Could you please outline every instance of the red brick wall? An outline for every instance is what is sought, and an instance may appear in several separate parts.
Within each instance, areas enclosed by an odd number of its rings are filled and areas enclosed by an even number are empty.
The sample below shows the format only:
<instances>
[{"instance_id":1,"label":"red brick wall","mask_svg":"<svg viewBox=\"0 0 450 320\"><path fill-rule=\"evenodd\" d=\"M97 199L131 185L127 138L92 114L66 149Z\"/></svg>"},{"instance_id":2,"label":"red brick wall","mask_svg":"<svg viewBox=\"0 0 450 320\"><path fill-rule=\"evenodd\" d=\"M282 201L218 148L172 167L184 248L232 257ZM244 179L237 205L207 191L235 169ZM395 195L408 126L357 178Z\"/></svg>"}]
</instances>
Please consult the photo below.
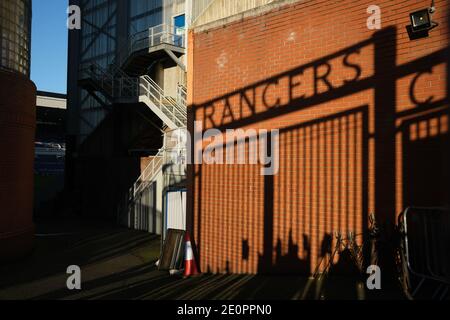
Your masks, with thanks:
<instances>
[{"instance_id":1,"label":"red brick wall","mask_svg":"<svg viewBox=\"0 0 450 320\"><path fill-rule=\"evenodd\" d=\"M192 66L188 81L191 91L190 125L194 119L204 121L204 128L280 129L280 172L273 177L260 176L260 165L198 165L192 168L191 177L193 231L203 271L247 273L264 272L312 272L322 257L327 257L334 242L334 232L362 234L368 222L368 214L374 212L383 224L393 224L399 212L409 205L428 206L444 203L446 168L444 147L448 140L448 112L446 102L446 59L443 49L447 46L449 37L446 15L450 5L445 1L436 1L437 12L433 18L441 24L427 38L411 41L406 30L410 13L429 4L425 1L316 1L300 2L207 30L198 29L191 32L189 60ZM382 30L369 30L366 25L368 5L377 4L382 10ZM254 103L254 110L246 103L246 99Z\"/></svg>"}]
</instances>

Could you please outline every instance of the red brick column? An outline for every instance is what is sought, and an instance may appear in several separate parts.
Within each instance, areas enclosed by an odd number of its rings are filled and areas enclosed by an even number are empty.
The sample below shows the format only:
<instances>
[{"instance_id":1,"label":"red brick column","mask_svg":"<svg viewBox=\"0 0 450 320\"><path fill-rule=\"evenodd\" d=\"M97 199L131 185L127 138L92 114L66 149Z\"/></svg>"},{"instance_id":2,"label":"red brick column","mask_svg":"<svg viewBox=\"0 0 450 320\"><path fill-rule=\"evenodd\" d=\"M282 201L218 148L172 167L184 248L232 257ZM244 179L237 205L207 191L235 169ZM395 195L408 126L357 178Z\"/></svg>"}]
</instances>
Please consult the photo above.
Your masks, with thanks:
<instances>
[{"instance_id":1,"label":"red brick column","mask_svg":"<svg viewBox=\"0 0 450 320\"><path fill-rule=\"evenodd\" d=\"M32 221L34 172L33 168L34 154L35 123L36 87L29 79L15 73L0 71L0 196L0 261L18 258L29 252L32 248L34 229Z\"/></svg>"}]
</instances>

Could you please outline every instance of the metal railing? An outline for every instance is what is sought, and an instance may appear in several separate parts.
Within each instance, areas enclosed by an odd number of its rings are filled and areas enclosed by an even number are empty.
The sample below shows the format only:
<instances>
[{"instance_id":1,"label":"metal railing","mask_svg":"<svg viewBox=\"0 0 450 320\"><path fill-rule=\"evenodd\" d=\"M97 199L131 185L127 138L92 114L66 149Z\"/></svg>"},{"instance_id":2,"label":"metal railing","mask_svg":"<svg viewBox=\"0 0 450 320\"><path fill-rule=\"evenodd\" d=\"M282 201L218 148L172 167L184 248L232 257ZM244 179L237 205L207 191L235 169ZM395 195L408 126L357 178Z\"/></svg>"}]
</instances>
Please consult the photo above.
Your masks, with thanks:
<instances>
[{"instance_id":1,"label":"metal railing","mask_svg":"<svg viewBox=\"0 0 450 320\"><path fill-rule=\"evenodd\" d=\"M153 156L151 160L140 176L133 185L130 189L129 194L129 204L131 205L139 196L157 177L161 172L163 170L163 166L169 165L172 166L177 166L186 167L186 147L178 147L169 150L163 149L160 150L157 155ZM185 173L184 170L176 170L172 171L179 175L183 175Z\"/></svg>"},{"instance_id":2,"label":"metal railing","mask_svg":"<svg viewBox=\"0 0 450 320\"><path fill-rule=\"evenodd\" d=\"M114 96L114 76L103 68L97 63L93 63L88 66L85 66L80 69L80 79L90 79L96 83L104 92L108 97L113 98Z\"/></svg>"},{"instance_id":3,"label":"metal railing","mask_svg":"<svg viewBox=\"0 0 450 320\"><path fill-rule=\"evenodd\" d=\"M173 130L167 131L164 136L164 163L174 165L186 165L187 163L187 129L186 127L182 127Z\"/></svg>"},{"instance_id":4,"label":"metal railing","mask_svg":"<svg viewBox=\"0 0 450 320\"><path fill-rule=\"evenodd\" d=\"M177 87L177 103L186 107L187 105L187 88L184 86L180 84L178 84Z\"/></svg>"},{"instance_id":5,"label":"metal railing","mask_svg":"<svg viewBox=\"0 0 450 320\"><path fill-rule=\"evenodd\" d=\"M109 69L112 74L116 80L114 90L115 88L115 98L133 98L138 96L139 90L139 78L135 77L131 77L126 74L123 70L115 65L110 65Z\"/></svg>"},{"instance_id":6,"label":"metal railing","mask_svg":"<svg viewBox=\"0 0 450 320\"><path fill-rule=\"evenodd\" d=\"M81 71L82 78L89 78L108 95L111 99L132 98L143 96L148 98L152 105L148 105L151 109L154 105L160 112L160 117L164 118L161 114L162 113L178 128L166 133L164 147L151 160L140 176L129 190L125 201L120 206L118 213L118 221L123 221L123 216L121 212L126 213L127 226L136 228L140 226L136 221L137 213L139 213L142 206L140 205L141 197L153 184L166 165L171 168L171 180L175 174L178 181L182 181L185 176L186 151L185 138L182 133L186 130L185 128L187 120L186 97L186 90L182 86L178 86L177 93L177 99L166 96L164 90L154 81L148 76L143 76L139 78L134 78L129 76L120 68L113 64L107 70L99 65L94 63ZM167 177L164 175L163 184L166 184ZM171 137L177 136L175 140L166 138ZM134 223L130 220L133 216Z\"/></svg>"},{"instance_id":7,"label":"metal railing","mask_svg":"<svg viewBox=\"0 0 450 320\"><path fill-rule=\"evenodd\" d=\"M132 52L145 48L150 48L159 45L163 44L167 44L182 48L185 48L185 29L166 24L162 24L150 28L140 33L136 34L136 37L133 37L133 41L131 46Z\"/></svg>"},{"instance_id":8,"label":"metal railing","mask_svg":"<svg viewBox=\"0 0 450 320\"><path fill-rule=\"evenodd\" d=\"M401 241L400 248L402 283L404 290L408 297L414 299L424 294L428 298L439 299L443 300L448 296L450 288L450 212L448 209L436 208L407 208L399 217L399 229L401 236Z\"/></svg>"},{"instance_id":9,"label":"metal railing","mask_svg":"<svg viewBox=\"0 0 450 320\"><path fill-rule=\"evenodd\" d=\"M181 48L185 48L186 37L185 36L185 29L166 24L161 24L137 33L136 33L130 37L128 44L123 48L119 54L119 58L113 63L122 66L126 59L136 52L154 47L162 44L166 44Z\"/></svg>"},{"instance_id":10,"label":"metal railing","mask_svg":"<svg viewBox=\"0 0 450 320\"><path fill-rule=\"evenodd\" d=\"M176 129L165 132L164 139L164 147L158 151L158 153L153 157L134 184L130 193L134 197L144 190L149 183L153 182L162 169L164 165L177 165L186 166L186 127Z\"/></svg>"},{"instance_id":11,"label":"metal railing","mask_svg":"<svg viewBox=\"0 0 450 320\"><path fill-rule=\"evenodd\" d=\"M81 78L89 78L96 83L97 87L101 89L105 95L112 99L117 99L136 98L139 96L145 96L177 127L182 127L186 125L187 119L187 112L184 98L176 99L166 96L165 91L153 80L148 76L144 76L137 78L130 77L119 68L112 66L107 70L94 63L83 69Z\"/></svg>"},{"instance_id":12,"label":"metal railing","mask_svg":"<svg viewBox=\"0 0 450 320\"><path fill-rule=\"evenodd\" d=\"M141 230L146 230L150 225L146 219L149 214L149 208L156 205L149 197L156 186L155 183L162 183L164 188L175 183L184 183L186 176L186 143L187 139L186 134L186 127L183 127L168 131L164 135L164 146L150 161L140 176L129 190L126 199L125 206L120 206L118 214L118 219L119 223L124 223L130 228ZM163 180L157 181L159 174L163 174Z\"/></svg>"},{"instance_id":13,"label":"metal railing","mask_svg":"<svg viewBox=\"0 0 450 320\"><path fill-rule=\"evenodd\" d=\"M126 98L134 98L138 96L138 78L131 78L118 68L111 66L107 69L101 67L98 63L93 63L86 67L83 67L80 71L80 79L86 79L88 78L95 82L98 87L111 99Z\"/></svg>"},{"instance_id":14,"label":"metal railing","mask_svg":"<svg viewBox=\"0 0 450 320\"><path fill-rule=\"evenodd\" d=\"M138 95L139 90L138 89L138 79L120 78L116 78L115 84L115 88L114 95L115 93L115 98L119 99L130 98L136 98Z\"/></svg>"},{"instance_id":15,"label":"metal railing","mask_svg":"<svg viewBox=\"0 0 450 320\"><path fill-rule=\"evenodd\" d=\"M163 151L161 150L154 156L140 176L128 191L125 201L119 204L117 220L121 225L125 225L129 228L137 230L149 231L156 232L155 225L151 225L150 215L155 214L153 210L156 204L155 200L152 196L151 190L157 186L154 183L158 175L163 170Z\"/></svg>"},{"instance_id":16,"label":"metal railing","mask_svg":"<svg viewBox=\"0 0 450 320\"><path fill-rule=\"evenodd\" d=\"M163 163L164 162L163 149L161 149L152 159L144 170L141 175L136 181L132 187L129 194L132 198L128 200L133 201L138 194L144 190L147 184L155 180L156 176L159 174L162 169Z\"/></svg>"},{"instance_id":17,"label":"metal railing","mask_svg":"<svg viewBox=\"0 0 450 320\"><path fill-rule=\"evenodd\" d=\"M140 89L139 96L145 96L167 117L178 127L182 127L186 125L187 119L187 112L186 107L179 104L173 99L166 96L163 89L159 87L157 83L148 76L144 76L140 78Z\"/></svg>"}]
</instances>

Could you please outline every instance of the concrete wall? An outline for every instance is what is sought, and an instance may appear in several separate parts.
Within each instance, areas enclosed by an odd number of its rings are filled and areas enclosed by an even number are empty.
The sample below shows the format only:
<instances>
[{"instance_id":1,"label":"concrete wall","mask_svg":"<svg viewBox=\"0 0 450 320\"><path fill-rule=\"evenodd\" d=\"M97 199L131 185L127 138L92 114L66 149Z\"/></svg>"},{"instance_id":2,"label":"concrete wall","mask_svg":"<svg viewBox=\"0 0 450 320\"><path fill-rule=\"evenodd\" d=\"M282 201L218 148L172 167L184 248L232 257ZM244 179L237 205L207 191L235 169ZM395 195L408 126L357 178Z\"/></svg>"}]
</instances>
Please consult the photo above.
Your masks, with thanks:
<instances>
[{"instance_id":1,"label":"concrete wall","mask_svg":"<svg viewBox=\"0 0 450 320\"><path fill-rule=\"evenodd\" d=\"M162 85L165 91L167 96L172 96L170 97L176 98L177 92L177 83L185 83L185 75L184 71L177 66L166 66L163 71L164 73L164 79ZM185 0L166 0L164 4L164 23L166 24L173 25L173 18L178 15L187 14L187 8ZM184 62L184 55L180 59ZM187 17L185 22L188 23Z\"/></svg>"},{"instance_id":2,"label":"concrete wall","mask_svg":"<svg viewBox=\"0 0 450 320\"><path fill-rule=\"evenodd\" d=\"M162 228L163 214L163 199L164 181L164 177L162 169L158 174L154 180L154 188L156 188L154 193L155 197L155 202L149 205L150 209L148 212L149 216L147 220L149 222L146 231L156 234L161 235ZM141 159L141 172L144 172L150 162L155 157L149 157ZM155 209L152 209L154 205Z\"/></svg>"},{"instance_id":3,"label":"concrete wall","mask_svg":"<svg viewBox=\"0 0 450 320\"><path fill-rule=\"evenodd\" d=\"M165 0L164 3L163 23L166 24L173 25L173 17L177 15L179 15L185 13L186 9L186 1L184 0Z\"/></svg>"},{"instance_id":4,"label":"concrete wall","mask_svg":"<svg viewBox=\"0 0 450 320\"><path fill-rule=\"evenodd\" d=\"M194 2L193 8L194 16L192 26L195 27L218 21L227 18L232 17L245 12L256 8L265 6L272 3L277 5L281 2L285 2L286 1L272 0L244 0L246 1L238 0L203 0L196 3ZM295 2L294 0L289 2Z\"/></svg>"},{"instance_id":5,"label":"concrete wall","mask_svg":"<svg viewBox=\"0 0 450 320\"><path fill-rule=\"evenodd\" d=\"M181 68L177 66L172 66L174 67L165 68L164 71L164 89L167 95L172 97L175 98L177 97L177 88L178 84L181 84L186 85L186 74ZM183 63L186 63L186 56L179 57Z\"/></svg>"},{"instance_id":6,"label":"concrete wall","mask_svg":"<svg viewBox=\"0 0 450 320\"><path fill-rule=\"evenodd\" d=\"M204 129L279 129L279 172L273 176L261 176L261 165L197 165L191 167L188 199L193 199L188 208L192 214L192 230L199 253L202 271L245 273L312 273L322 258L328 257L335 243L333 232L367 234L368 215L373 212L386 231L391 230L398 214L407 206L437 206L447 204L448 157L448 115L446 70L449 35L446 15L449 8L447 0L436 1L437 11L433 19L441 24L427 38L411 41L408 36L409 13L423 8L426 4L412 0L400 2L382 1L382 30L369 30L366 25L367 9L373 1L331 1L314 0L269 8L227 23L214 23L190 31L188 60L191 65L188 87L189 93L189 127L193 129L193 120L203 121ZM334 263L343 265L337 258Z\"/></svg>"}]
</instances>

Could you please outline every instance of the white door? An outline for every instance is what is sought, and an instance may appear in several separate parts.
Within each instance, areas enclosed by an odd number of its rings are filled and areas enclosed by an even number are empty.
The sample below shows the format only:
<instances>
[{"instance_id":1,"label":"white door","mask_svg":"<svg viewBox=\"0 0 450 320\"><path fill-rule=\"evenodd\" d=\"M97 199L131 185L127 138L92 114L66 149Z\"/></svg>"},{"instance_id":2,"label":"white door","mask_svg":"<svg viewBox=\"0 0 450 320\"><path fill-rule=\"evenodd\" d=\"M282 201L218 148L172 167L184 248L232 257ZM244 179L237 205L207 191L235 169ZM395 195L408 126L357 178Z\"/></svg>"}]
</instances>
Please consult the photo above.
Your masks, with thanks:
<instances>
[{"instance_id":1,"label":"white door","mask_svg":"<svg viewBox=\"0 0 450 320\"><path fill-rule=\"evenodd\" d=\"M166 212L167 221L166 226L166 230L171 229L186 230L186 190L181 190L179 191L172 191L167 193Z\"/></svg>"}]
</instances>

